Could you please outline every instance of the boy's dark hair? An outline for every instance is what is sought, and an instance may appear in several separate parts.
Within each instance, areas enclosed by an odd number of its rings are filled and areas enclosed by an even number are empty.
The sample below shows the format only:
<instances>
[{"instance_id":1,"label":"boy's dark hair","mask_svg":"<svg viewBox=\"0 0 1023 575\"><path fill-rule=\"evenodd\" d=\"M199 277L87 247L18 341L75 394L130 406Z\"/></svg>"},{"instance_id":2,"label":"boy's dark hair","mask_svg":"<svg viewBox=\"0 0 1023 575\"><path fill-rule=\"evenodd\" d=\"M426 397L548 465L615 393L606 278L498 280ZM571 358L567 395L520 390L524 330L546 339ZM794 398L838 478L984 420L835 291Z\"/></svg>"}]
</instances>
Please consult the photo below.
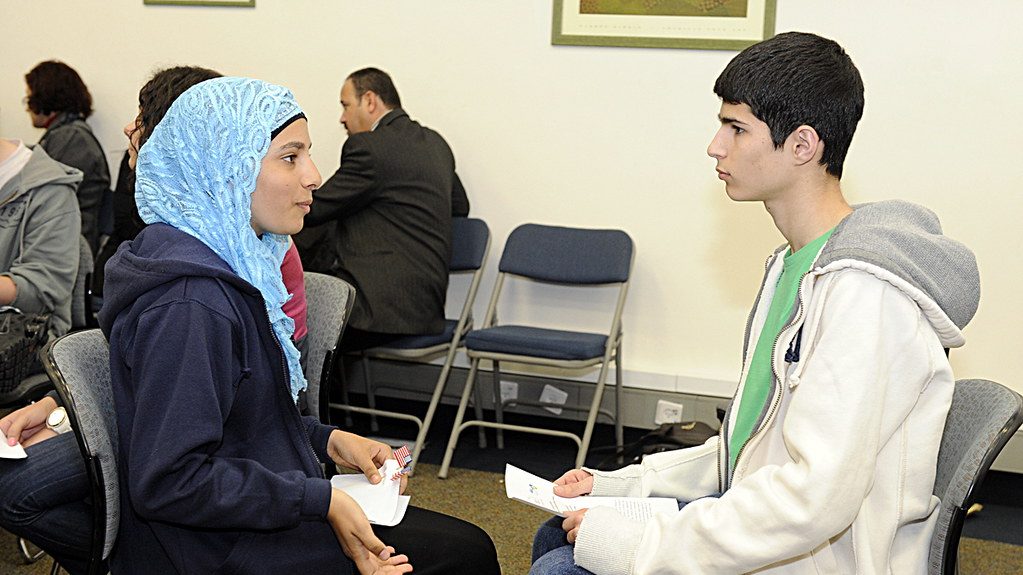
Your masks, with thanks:
<instances>
[{"instance_id":1,"label":"boy's dark hair","mask_svg":"<svg viewBox=\"0 0 1023 575\"><path fill-rule=\"evenodd\" d=\"M65 63L54 60L40 62L24 76L30 93L27 99L28 108L34 113L44 115L68 112L87 118L92 114L92 98L86 86L77 72Z\"/></svg>"},{"instance_id":2,"label":"boy's dark hair","mask_svg":"<svg viewBox=\"0 0 1023 575\"><path fill-rule=\"evenodd\" d=\"M369 67L351 73L348 77L352 82L358 98L368 91L374 92L387 107L396 108L401 106L400 98L390 76L386 73L376 68Z\"/></svg>"},{"instance_id":3,"label":"boy's dark hair","mask_svg":"<svg viewBox=\"0 0 1023 575\"><path fill-rule=\"evenodd\" d=\"M781 147L787 137L798 127L805 124L814 128L825 144L821 163L829 174L841 178L844 160L863 111L864 101L864 88L859 72L845 51L834 41L809 33L787 32L746 48L731 60L715 82L714 91L725 103L749 105L754 115L769 126L775 147Z\"/></svg>"},{"instance_id":4,"label":"boy's dark hair","mask_svg":"<svg viewBox=\"0 0 1023 575\"><path fill-rule=\"evenodd\" d=\"M204 81L223 76L218 72L206 68L190 66L178 66L159 71L143 86L139 93L139 103L140 113L135 129L142 130L139 143L140 148L148 138L154 128L163 118L175 100L190 87Z\"/></svg>"}]
</instances>

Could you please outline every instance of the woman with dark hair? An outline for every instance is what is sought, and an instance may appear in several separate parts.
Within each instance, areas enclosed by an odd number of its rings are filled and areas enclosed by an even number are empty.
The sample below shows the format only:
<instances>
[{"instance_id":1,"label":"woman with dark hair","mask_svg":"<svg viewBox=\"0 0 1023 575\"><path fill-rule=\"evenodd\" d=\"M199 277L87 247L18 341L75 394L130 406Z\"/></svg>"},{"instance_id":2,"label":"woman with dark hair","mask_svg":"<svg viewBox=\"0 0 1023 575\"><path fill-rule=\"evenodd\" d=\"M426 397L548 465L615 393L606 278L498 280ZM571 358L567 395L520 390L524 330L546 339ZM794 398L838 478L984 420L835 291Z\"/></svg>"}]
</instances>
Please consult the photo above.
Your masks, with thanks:
<instances>
[{"instance_id":1,"label":"woman with dark hair","mask_svg":"<svg viewBox=\"0 0 1023 575\"><path fill-rule=\"evenodd\" d=\"M83 175L77 194L82 221L82 235L87 239L94 254L99 246L99 222L104 196L109 193L110 183L109 168L102 147L85 121L92 113L92 99L88 89L77 72L65 63L57 61L46 61L37 65L25 75L26 97L24 101L34 127L47 130L38 143L52 159L82 171Z\"/></svg>"},{"instance_id":2,"label":"woman with dark hair","mask_svg":"<svg viewBox=\"0 0 1023 575\"><path fill-rule=\"evenodd\" d=\"M129 146L133 146L130 135L138 130L140 146L147 139L145 127L157 125L178 95L196 83L222 76L219 72L202 67L180 66L165 69L156 73L141 89L139 95L139 112L137 117L125 127L125 134L129 139ZM92 288L94 296L103 297L104 265L123 242L131 240L147 225L139 217L135 197L135 155L138 149L134 148L125 152L120 165L112 202L113 228L110 236L96 257Z\"/></svg>"},{"instance_id":3,"label":"woman with dark hair","mask_svg":"<svg viewBox=\"0 0 1023 575\"><path fill-rule=\"evenodd\" d=\"M26 449L28 458L19 460L0 459L0 527L35 543L56 559L71 574L87 572L90 551L92 506L87 500L89 482L73 433L57 433L46 426L47 418L58 406L54 392L37 402L15 411L0 419L0 429L6 436L9 444L20 442ZM159 72L142 88L151 109L160 111L161 116L151 112L146 115L151 127L157 124L172 102L191 85L221 75L215 71L194 67L176 67ZM41 65L43 78L53 78L45 71L53 67ZM132 125L144 135L147 124ZM131 204L134 212L133 189Z\"/></svg>"}]
</instances>

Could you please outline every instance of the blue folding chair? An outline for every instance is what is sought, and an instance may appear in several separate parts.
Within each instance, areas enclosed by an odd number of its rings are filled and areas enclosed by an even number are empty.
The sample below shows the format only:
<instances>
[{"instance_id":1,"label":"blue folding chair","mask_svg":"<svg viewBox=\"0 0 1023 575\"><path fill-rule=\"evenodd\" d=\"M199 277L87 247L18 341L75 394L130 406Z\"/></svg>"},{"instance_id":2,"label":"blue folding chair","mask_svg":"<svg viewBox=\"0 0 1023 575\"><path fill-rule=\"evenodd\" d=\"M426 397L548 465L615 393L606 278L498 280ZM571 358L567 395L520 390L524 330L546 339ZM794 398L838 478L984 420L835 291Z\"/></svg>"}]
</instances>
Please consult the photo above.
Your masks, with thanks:
<instances>
[{"instance_id":1,"label":"blue folding chair","mask_svg":"<svg viewBox=\"0 0 1023 575\"><path fill-rule=\"evenodd\" d=\"M614 420L617 447L622 447L623 433L619 413L622 383L621 364L622 316L633 260L633 242L626 232L618 230L596 230L525 224L515 229L508 238L499 266L499 273L482 327L469 333L465 339L466 352L472 362L439 475L445 478L461 431L473 426L498 429L498 449L503 447L502 429L569 438L579 446L575 466L583 465L598 413L604 412ZM589 406L556 405L556 407L586 411L588 415L582 436L564 431L503 423L503 407L505 403L553 407L550 403L521 400L503 402L500 397L500 365L501 361L575 369L601 365L592 401ZM618 295L609 330L605 333L589 333L520 325L497 325L497 309L502 288L507 278L521 278L546 283L577 287L618 286ZM488 422L477 416L477 420L463 421L480 363L485 359L493 362L494 400L497 422ZM612 414L600 408L608 369L610 362L615 364L615 410Z\"/></svg>"},{"instance_id":2,"label":"blue folding chair","mask_svg":"<svg viewBox=\"0 0 1023 575\"><path fill-rule=\"evenodd\" d=\"M471 274L470 284L458 319L446 319L444 332L434 335L408 336L390 342L385 345L361 351L368 407L331 403L331 407L348 411L372 415L372 430L377 432L376 415L415 422L418 428L411 463L413 470L422 449L437 407L442 397L457 351L462 345L462 340L473 327L472 311L490 244L490 229L483 220L472 218L453 218L452 223L452 252L449 268L450 275ZM417 415L377 409L370 363L370 358L397 361L421 361L446 352L446 356L432 393L427 412L421 420ZM482 417L480 402L475 402L477 414ZM486 441L481 432L481 442Z\"/></svg>"}]
</instances>

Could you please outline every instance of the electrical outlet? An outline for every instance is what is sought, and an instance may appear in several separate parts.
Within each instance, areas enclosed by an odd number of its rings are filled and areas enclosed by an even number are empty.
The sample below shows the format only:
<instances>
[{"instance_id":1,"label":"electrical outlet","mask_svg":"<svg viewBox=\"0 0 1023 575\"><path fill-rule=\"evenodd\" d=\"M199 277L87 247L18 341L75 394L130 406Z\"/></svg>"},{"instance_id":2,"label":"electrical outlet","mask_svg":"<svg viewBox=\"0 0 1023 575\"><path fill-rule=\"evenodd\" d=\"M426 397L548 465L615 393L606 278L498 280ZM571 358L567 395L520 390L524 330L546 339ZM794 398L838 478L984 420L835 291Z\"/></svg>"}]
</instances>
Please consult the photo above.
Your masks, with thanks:
<instances>
[{"instance_id":1,"label":"electrical outlet","mask_svg":"<svg viewBox=\"0 0 1023 575\"><path fill-rule=\"evenodd\" d=\"M657 425L668 423L678 423L682 422L683 404L662 400L658 400L654 419L654 423Z\"/></svg>"},{"instance_id":2,"label":"electrical outlet","mask_svg":"<svg viewBox=\"0 0 1023 575\"><path fill-rule=\"evenodd\" d=\"M501 380L500 383L500 395L502 403L506 403L514 401L518 399L519 386L518 382L506 381Z\"/></svg>"},{"instance_id":3,"label":"electrical outlet","mask_svg":"<svg viewBox=\"0 0 1023 575\"><path fill-rule=\"evenodd\" d=\"M549 384L545 384L540 395L539 400L543 402L552 403L563 405L566 403L568 397L568 393L560 389ZM545 406L544 409L556 415L560 415L563 411L560 407Z\"/></svg>"}]
</instances>

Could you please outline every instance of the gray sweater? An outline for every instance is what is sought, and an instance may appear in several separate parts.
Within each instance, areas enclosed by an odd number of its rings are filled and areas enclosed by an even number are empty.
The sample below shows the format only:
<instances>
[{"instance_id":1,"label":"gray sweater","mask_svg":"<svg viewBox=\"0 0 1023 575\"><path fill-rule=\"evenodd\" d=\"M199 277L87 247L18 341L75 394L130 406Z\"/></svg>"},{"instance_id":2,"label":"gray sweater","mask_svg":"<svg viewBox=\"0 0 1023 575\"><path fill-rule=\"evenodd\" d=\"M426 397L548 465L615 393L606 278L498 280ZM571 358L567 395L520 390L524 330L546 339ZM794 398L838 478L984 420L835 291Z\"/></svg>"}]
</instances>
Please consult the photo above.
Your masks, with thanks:
<instances>
[{"instance_id":1,"label":"gray sweater","mask_svg":"<svg viewBox=\"0 0 1023 575\"><path fill-rule=\"evenodd\" d=\"M0 189L0 275L10 276L17 287L17 296L11 304L27 313L51 312L50 337L67 333L71 323L71 294L78 268L81 221L75 191L82 178L81 172L52 160L41 147L35 146L26 166Z\"/></svg>"},{"instance_id":2,"label":"gray sweater","mask_svg":"<svg viewBox=\"0 0 1023 575\"><path fill-rule=\"evenodd\" d=\"M78 170L82 173L82 179L77 186L77 197L81 219L81 234L87 239L94 254L97 253L100 233L99 224L101 208L104 197L109 191L111 181L109 167L103 150L86 121L76 114L63 113L54 120L38 143L52 159Z\"/></svg>"}]
</instances>

